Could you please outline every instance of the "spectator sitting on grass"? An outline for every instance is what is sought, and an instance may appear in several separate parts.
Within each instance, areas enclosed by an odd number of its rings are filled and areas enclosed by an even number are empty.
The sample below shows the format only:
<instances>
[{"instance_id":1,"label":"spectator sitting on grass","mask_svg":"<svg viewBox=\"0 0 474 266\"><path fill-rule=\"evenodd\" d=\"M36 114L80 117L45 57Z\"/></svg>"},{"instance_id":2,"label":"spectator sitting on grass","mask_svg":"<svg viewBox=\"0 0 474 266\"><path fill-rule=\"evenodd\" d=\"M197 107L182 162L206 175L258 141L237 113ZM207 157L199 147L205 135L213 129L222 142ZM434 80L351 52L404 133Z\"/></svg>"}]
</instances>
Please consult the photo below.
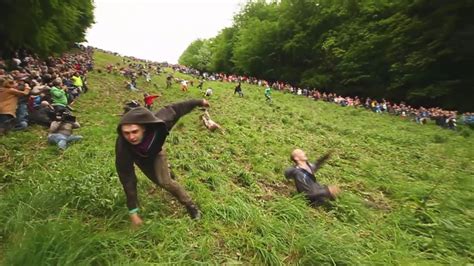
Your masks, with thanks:
<instances>
[{"instance_id":1,"label":"spectator sitting on grass","mask_svg":"<svg viewBox=\"0 0 474 266\"><path fill-rule=\"evenodd\" d=\"M300 149L295 149L291 154L291 160L296 164L292 167L290 167L285 170L284 174L287 179L294 179L297 191L304 194L312 206L320 205L327 200L334 200L340 192L339 187L333 185L327 186L320 185L316 180L315 175L325 161L329 159L330 153L327 154L318 159L314 164L309 163L304 151Z\"/></svg>"},{"instance_id":2,"label":"spectator sitting on grass","mask_svg":"<svg viewBox=\"0 0 474 266\"><path fill-rule=\"evenodd\" d=\"M52 121L55 116L54 108L46 101L41 101L41 102L39 106L32 105L29 110L29 121L32 123L36 123L36 124L44 126L49 127ZM34 96L32 97L38 98L41 100L41 96ZM34 101L36 101L35 98Z\"/></svg>"},{"instance_id":3,"label":"spectator sitting on grass","mask_svg":"<svg viewBox=\"0 0 474 266\"><path fill-rule=\"evenodd\" d=\"M78 73L76 71L71 78L72 83L74 87L76 87L79 91L80 92L87 92L87 90L85 90L84 84L82 79Z\"/></svg>"},{"instance_id":4,"label":"spectator sitting on grass","mask_svg":"<svg viewBox=\"0 0 474 266\"><path fill-rule=\"evenodd\" d=\"M19 96L16 112L15 124L12 130L23 130L27 128L28 126L28 96L29 95ZM16 88L22 91L28 90L26 91L31 92L30 88L31 88L28 83L26 83L27 76L22 76L18 82L18 87Z\"/></svg>"},{"instance_id":5,"label":"spectator sitting on grass","mask_svg":"<svg viewBox=\"0 0 474 266\"><path fill-rule=\"evenodd\" d=\"M67 88L62 86L62 82L60 78L53 80L53 87L51 87L50 92L52 99L52 105L57 112L59 111L63 111L66 109L68 102L66 91Z\"/></svg>"},{"instance_id":6,"label":"spectator sitting on grass","mask_svg":"<svg viewBox=\"0 0 474 266\"><path fill-rule=\"evenodd\" d=\"M4 80L3 85L0 89L0 136L7 133L13 125L16 117L16 112L19 98L23 96L27 96L30 91L30 87L26 84L23 90L18 90L18 82L8 78Z\"/></svg>"},{"instance_id":7,"label":"spectator sitting on grass","mask_svg":"<svg viewBox=\"0 0 474 266\"><path fill-rule=\"evenodd\" d=\"M80 127L79 123L76 121L76 117L72 116L69 112L63 111L65 112L57 112L54 121L51 123L48 136L48 142L52 144L56 144L60 150L65 150L69 143L83 139L82 136L77 136L72 134L74 129Z\"/></svg>"}]
</instances>

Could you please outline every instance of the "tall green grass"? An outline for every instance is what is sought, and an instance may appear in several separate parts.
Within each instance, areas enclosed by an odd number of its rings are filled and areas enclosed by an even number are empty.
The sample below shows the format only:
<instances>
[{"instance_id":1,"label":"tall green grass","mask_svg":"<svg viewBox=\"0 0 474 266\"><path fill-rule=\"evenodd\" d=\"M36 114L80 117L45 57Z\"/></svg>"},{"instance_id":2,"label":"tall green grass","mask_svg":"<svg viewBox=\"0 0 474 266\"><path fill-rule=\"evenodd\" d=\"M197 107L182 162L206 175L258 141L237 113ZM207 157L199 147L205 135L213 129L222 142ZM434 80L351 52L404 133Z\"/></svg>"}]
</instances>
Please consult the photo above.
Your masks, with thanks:
<instances>
[{"instance_id":1,"label":"tall green grass","mask_svg":"<svg viewBox=\"0 0 474 266\"><path fill-rule=\"evenodd\" d=\"M144 226L137 230L130 230L124 196L114 168L114 144L118 119L124 101L133 99L142 100L142 93L125 91L123 76L94 72L89 73L90 92L81 96L75 107L82 128L76 131L85 138L62 153L46 143L47 130L34 126L24 132L11 134L0 139L0 205L1 209L0 256L4 265L98 265L170 263L177 264L348 264L469 264L474 262L473 239L473 184L474 138L470 135L441 129L433 125L422 126L392 116L375 114L361 109L347 108L276 92L272 104L265 103L262 88L243 84L244 99L233 95L234 83L206 82L204 86L214 88L215 93L211 98L210 116L225 128L225 134L207 132L199 120L199 110L181 119L169 136L166 144L170 162L179 179L202 209L203 218L197 222L190 220L185 211L170 195L161 190L154 194L148 193L153 186L140 172L138 187ZM333 157L316 176L323 183L340 185L343 190L342 196L330 205L316 209L307 206L302 196L294 193L294 185L283 178L282 171L289 165L288 154L295 147L302 147L312 159L332 149ZM203 96L195 87L187 93L181 92L177 84L165 90L165 74L152 78L158 89L140 79L139 86L149 92L163 94L156 109L169 103ZM103 68L106 64L120 62L120 58L96 52L96 68Z\"/></svg>"}]
</instances>

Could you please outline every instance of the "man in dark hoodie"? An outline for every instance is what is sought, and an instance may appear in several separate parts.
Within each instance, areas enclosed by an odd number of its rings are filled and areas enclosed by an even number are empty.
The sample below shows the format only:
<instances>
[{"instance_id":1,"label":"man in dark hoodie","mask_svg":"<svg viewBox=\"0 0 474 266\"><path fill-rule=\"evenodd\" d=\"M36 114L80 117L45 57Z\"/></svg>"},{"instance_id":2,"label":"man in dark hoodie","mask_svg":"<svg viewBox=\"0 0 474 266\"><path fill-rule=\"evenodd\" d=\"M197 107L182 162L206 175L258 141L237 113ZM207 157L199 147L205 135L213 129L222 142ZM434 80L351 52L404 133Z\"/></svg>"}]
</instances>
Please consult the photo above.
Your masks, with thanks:
<instances>
[{"instance_id":1,"label":"man in dark hoodie","mask_svg":"<svg viewBox=\"0 0 474 266\"><path fill-rule=\"evenodd\" d=\"M333 200L340 192L339 187L333 185L327 186L319 184L316 180L315 174L324 163L330 156L330 152L320 158L313 164L309 163L304 151L300 149L295 149L291 154L290 158L295 164L295 166L287 168L284 174L287 179L294 179L297 190L299 193L303 193L309 201L311 205L316 206L321 204L328 199Z\"/></svg>"},{"instance_id":2,"label":"man in dark hoodie","mask_svg":"<svg viewBox=\"0 0 474 266\"><path fill-rule=\"evenodd\" d=\"M186 207L191 218L196 219L200 219L200 212L197 206L193 202L182 186L172 179L169 171L166 153L163 146L166 138L170 130L180 118L193 110L196 106L209 107L208 101L204 99L202 100L191 100L173 104L166 106L154 114L144 107L137 107L130 110L123 116L117 128L118 136L116 143L116 168L125 192L131 221L133 225L137 226L143 223L138 213L137 187L136 189L137 180L134 169L134 163L138 166L145 175L153 182L166 190L176 197L178 201Z\"/></svg>"}]
</instances>

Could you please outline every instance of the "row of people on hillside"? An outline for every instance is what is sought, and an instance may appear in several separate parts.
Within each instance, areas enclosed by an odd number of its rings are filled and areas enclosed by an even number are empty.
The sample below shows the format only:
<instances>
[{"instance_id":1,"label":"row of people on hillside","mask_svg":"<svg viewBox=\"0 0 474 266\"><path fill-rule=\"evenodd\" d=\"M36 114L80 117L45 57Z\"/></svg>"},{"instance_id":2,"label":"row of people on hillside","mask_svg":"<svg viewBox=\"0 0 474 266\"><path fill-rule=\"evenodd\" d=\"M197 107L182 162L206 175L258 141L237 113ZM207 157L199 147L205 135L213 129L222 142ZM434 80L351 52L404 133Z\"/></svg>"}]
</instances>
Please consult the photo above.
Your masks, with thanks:
<instances>
[{"instance_id":1,"label":"row of people on hillside","mask_svg":"<svg viewBox=\"0 0 474 266\"><path fill-rule=\"evenodd\" d=\"M279 81L271 83L265 80L259 79L252 77L233 75L229 75L222 73L204 73L182 66L173 68L184 73L191 74L200 75L200 78L213 81L230 82L237 82L239 85L243 82L259 86L265 87L265 94L266 101L271 101L269 88L276 90L303 96L309 97L315 100L321 100L329 102L333 102L342 106L347 106L364 107L378 113L388 113L399 116L403 118L410 118L420 124L425 124L430 120L435 121L436 124L444 128L455 129L457 125L458 114L457 111L448 111L437 107L429 108L421 107L415 108L403 102L399 104L388 101L384 99L378 100L368 97L364 99L357 97L342 96L332 93L321 92L316 89L299 88L283 82ZM474 125L474 114L468 112L461 115L461 121L465 124Z\"/></svg>"},{"instance_id":2,"label":"row of people on hillside","mask_svg":"<svg viewBox=\"0 0 474 266\"><path fill-rule=\"evenodd\" d=\"M426 124L429 120L433 120L437 125L451 129L456 129L456 123L457 111L448 111L437 108L423 108L425 107L414 108L404 103L396 104L383 99L380 101L374 100L376 99L367 98L363 101L357 97L344 97L331 93L322 93L316 90L312 92L312 94L307 96L317 100L321 100L334 103L344 107L346 106L359 107L363 107L376 113L387 113L398 116L402 118L409 118L421 124Z\"/></svg>"}]
</instances>

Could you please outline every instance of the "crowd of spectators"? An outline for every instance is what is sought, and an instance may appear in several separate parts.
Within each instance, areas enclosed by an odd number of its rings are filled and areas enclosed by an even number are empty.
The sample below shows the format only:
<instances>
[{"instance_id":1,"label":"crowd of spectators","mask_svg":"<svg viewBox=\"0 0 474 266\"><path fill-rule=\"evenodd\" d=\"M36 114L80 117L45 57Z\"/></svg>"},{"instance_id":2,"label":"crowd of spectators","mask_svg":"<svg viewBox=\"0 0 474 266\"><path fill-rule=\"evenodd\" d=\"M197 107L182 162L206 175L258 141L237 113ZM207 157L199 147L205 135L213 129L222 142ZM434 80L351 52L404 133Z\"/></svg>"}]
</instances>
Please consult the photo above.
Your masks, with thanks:
<instances>
[{"instance_id":1,"label":"crowd of spectators","mask_svg":"<svg viewBox=\"0 0 474 266\"><path fill-rule=\"evenodd\" d=\"M351 97L348 96L344 97L335 93L322 92L316 89L300 88L284 82L278 81L271 83L265 80L252 77L234 75L230 75L222 73L200 73L199 71L183 66L172 66L175 71L193 75L206 80L215 81L253 84L259 86L266 88L270 87L274 90L280 91L310 98L314 100L320 100L337 104L343 107L349 106L366 108L376 113L388 113L403 118L410 119L420 124L426 124L430 121L434 121L436 125L450 129L456 129L459 117L461 118L461 122L467 125L474 126L474 113L465 112L460 117L458 112L446 110L436 107L427 108L423 107L413 107L405 103L395 103L382 99Z\"/></svg>"},{"instance_id":2,"label":"crowd of spectators","mask_svg":"<svg viewBox=\"0 0 474 266\"><path fill-rule=\"evenodd\" d=\"M48 141L53 144L57 144L59 148L65 149L68 143L82 138L72 134L72 130L80 126L73 114L75 102L80 95L88 91L87 80L87 72L93 69L92 48L82 46L78 46L78 49L71 53L67 53L59 57L49 57L45 59L41 59L37 56L26 51L18 51L6 59L0 58L0 135L4 135L12 131L26 130L31 124L37 124L49 128Z\"/></svg>"}]
</instances>

